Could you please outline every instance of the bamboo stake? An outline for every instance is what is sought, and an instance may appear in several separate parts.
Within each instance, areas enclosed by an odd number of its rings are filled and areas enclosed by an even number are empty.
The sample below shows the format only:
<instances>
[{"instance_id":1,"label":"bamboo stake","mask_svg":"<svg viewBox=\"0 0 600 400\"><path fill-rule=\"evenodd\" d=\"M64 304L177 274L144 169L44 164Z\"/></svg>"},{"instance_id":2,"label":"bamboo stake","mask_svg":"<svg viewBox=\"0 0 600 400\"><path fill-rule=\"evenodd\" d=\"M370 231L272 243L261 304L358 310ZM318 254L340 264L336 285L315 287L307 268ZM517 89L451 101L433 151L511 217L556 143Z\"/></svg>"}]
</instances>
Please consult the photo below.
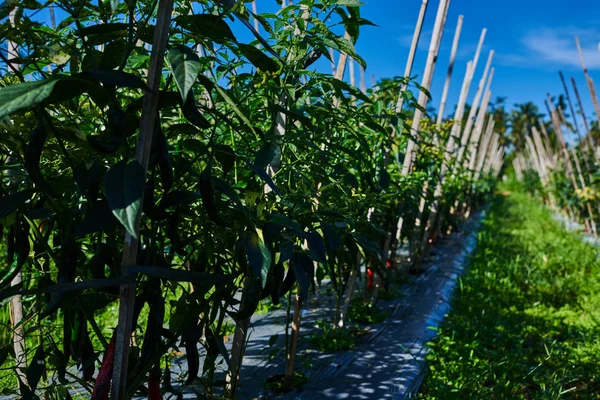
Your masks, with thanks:
<instances>
[{"instance_id":1,"label":"bamboo stake","mask_svg":"<svg viewBox=\"0 0 600 400\"><path fill-rule=\"evenodd\" d=\"M462 144L459 149L458 158L458 162L461 162L468 145L471 133L479 107L481 98L488 76L493 58L494 54L494 50L491 50L489 54L487 63L483 74L478 86L476 93L466 124L465 128L462 134Z\"/></svg>"},{"instance_id":2,"label":"bamboo stake","mask_svg":"<svg viewBox=\"0 0 600 400\"><path fill-rule=\"evenodd\" d=\"M160 0L149 70L147 80L147 86L152 90L144 96L143 110L140 125L140 131L136 149L136 158L146 174L155 126L158 102L158 95L164 60L164 55L169 37L169 31L174 0ZM131 337L133 312L135 300L135 283L120 286L119 319L117 329L117 337L115 345L115 359L113 373L113 384L111 396L111 400L124 400L126 395L127 372L129 353L129 342ZM122 264L122 275L129 275L128 268L136 264L139 241L127 232L125 236ZM139 234L141 214L137 214L134 224L135 232Z\"/></svg>"},{"instance_id":3,"label":"bamboo stake","mask_svg":"<svg viewBox=\"0 0 600 400\"><path fill-rule=\"evenodd\" d=\"M493 79L494 73L493 67L492 69L485 92L485 96L476 121L475 126L473 139L470 141L469 160L469 169L472 170L475 168L476 157L476 153L483 130L483 127L485 122L485 118L491 97L492 93L490 89L491 83Z\"/></svg>"},{"instance_id":4,"label":"bamboo stake","mask_svg":"<svg viewBox=\"0 0 600 400\"><path fill-rule=\"evenodd\" d=\"M574 174L573 167L563 134L557 114L555 110L549 94L547 96L546 106L549 108L552 121L559 143L561 147L563 156L565 161L566 173L570 179L574 189L575 190L579 189L578 188L577 182ZM591 224L589 218L584 218L584 221L587 227L589 228Z\"/></svg>"},{"instance_id":5,"label":"bamboo stake","mask_svg":"<svg viewBox=\"0 0 600 400\"><path fill-rule=\"evenodd\" d=\"M425 248L426 244L422 246L418 239L419 234L424 211L429 191L429 181L425 181L421 198L420 199L417 217L414 226L416 236L412 244L410 251L410 256L415 261L414 265L417 267L423 258L423 254L417 255L417 250L421 250ZM437 61L447 17L449 10L449 2L443 5L440 2L440 7L438 10L438 16L441 8L444 7L442 14L442 21L439 36L435 39L435 43L432 47L430 44L430 53L428 60L433 60L433 64L431 74L424 82L423 86L429 91L433 80L435 65ZM404 167L408 166L406 173L409 173L416 156L416 143L409 139L402 172L405 173ZM421 116L416 113L422 114L421 109L416 109L413 121L413 128L418 135ZM439 145L439 139L435 136L435 146ZM431 48L434 47L433 56L431 59ZM422 108L425 108L427 99L425 96L425 102ZM434 38L432 35L432 45ZM428 232L425 229L425 234Z\"/></svg>"},{"instance_id":6,"label":"bamboo stake","mask_svg":"<svg viewBox=\"0 0 600 400\"><path fill-rule=\"evenodd\" d=\"M338 64L334 78L342 81L344 78L347 62L348 54L342 52L339 59ZM341 99L335 97L334 102L334 107L336 108L340 106ZM349 33L345 32L344 38L351 41L351 37Z\"/></svg>"},{"instance_id":7,"label":"bamboo stake","mask_svg":"<svg viewBox=\"0 0 600 400\"><path fill-rule=\"evenodd\" d=\"M414 32L408 57L404 72L404 77L410 77L416 53L422 30L423 24L427 9L428 5L428 0L422 0L422 2ZM402 85L398 98L396 106L396 113L401 113L404 100L402 94L406 89L406 85Z\"/></svg>"},{"instance_id":8,"label":"bamboo stake","mask_svg":"<svg viewBox=\"0 0 600 400\"><path fill-rule=\"evenodd\" d=\"M302 315L301 298L301 290L299 287L296 296L294 310L292 321L292 334L290 340L289 350L286 356L286 362L284 374L283 389L289 389L293 382L295 361ZM342 80L346 66L347 54L343 53L340 57L340 64L336 71L336 78ZM303 14L302 16L307 26L310 15L310 8L306 5L300 5L303 10ZM345 37L347 40L351 40L349 33L345 32ZM335 98L335 107L339 106L339 98ZM301 33L298 27L296 27L296 35L300 35ZM307 248L307 244L305 240L304 247ZM316 189L320 190L320 183ZM318 264L314 263L315 270ZM316 205L318 205L318 201L316 198ZM287 326L286 328L286 335L287 333Z\"/></svg>"},{"instance_id":9,"label":"bamboo stake","mask_svg":"<svg viewBox=\"0 0 600 400\"><path fill-rule=\"evenodd\" d=\"M355 65L354 60L350 57L349 61L348 59L349 64L350 84L352 87L356 87L355 76ZM352 100L352 104L355 105L355 99L353 95Z\"/></svg>"},{"instance_id":10,"label":"bamboo stake","mask_svg":"<svg viewBox=\"0 0 600 400\"><path fill-rule=\"evenodd\" d=\"M434 73L437 60L436 58L439 48L444 29L445 16L451 0L440 0L435 22L425 69L422 81L422 86L428 91L430 90L431 80ZM402 175L407 176L412 166L416 143L410 137L409 139L402 169ZM411 125L412 129L417 133L419 129L419 124L423 114L420 108L416 108L414 112L413 121ZM425 108L428 101L428 97L425 92L421 91L418 100L419 107Z\"/></svg>"},{"instance_id":11,"label":"bamboo stake","mask_svg":"<svg viewBox=\"0 0 600 400\"><path fill-rule=\"evenodd\" d=\"M448 70L439 108L438 115L436 123L441 124L446 105L449 90L454 67L455 58L457 53L464 17L463 15L459 15L458 21L453 42Z\"/></svg>"},{"instance_id":12,"label":"bamboo stake","mask_svg":"<svg viewBox=\"0 0 600 400\"><path fill-rule=\"evenodd\" d=\"M561 70L559 73L560 79L564 89L566 98L571 112L574 124L574 128L577 135L580 141L582 140L581 135L576 116L574 108L564 76Z\"/></svg>"},{"instance_id":13,"label":"bamboo stake","mask_svg":"<svg viewBox=\"0 0 600 400\"><path fill-rule=\"evenodd\" d=\"M583 70L588 86L597 118L600 122L600 106L593 81L588 71L587 67L585 63L583 52L580 44L579 37L576 36L575 39L581 62Z\"/></svg>"},{"instance_id":14,"label":"bamboo stake","mask_svg":"<svg viewBox=\"0 0 600 400\"><path fill-rule=\"evenodd\" d=\"M583 106L583 105L578 89L575 79L571 76L571 80L579 107L582 117L583 124L585 128L586 132L586 137L588 141L592 148L595 148L595 141L591 132L590 126L587 119Z\"/></svg>"},{"instance_id":15,"label":"bamboo stake","mask_svg":"<svg viewBox=\"0 0 600 400\"><path fill-rule=\"evenodd\" d=\"M476 52L473 60L467 66L467 70L456 111L454 117L454 124L451 133L451 141L449 142L450 148L449 147L450 153L454 153L454 143L455 139L462 131L462 123L468 95L476 69L487 31L484 27L482 31ZM458 142L460 148L462 145L462 136Z\"/></svg>"},{"instance_id":16,"label":"bamboo stake","mask_svg":"<svg viewBox=\"0 0 600 400\"><path fill-rule=\"evenodd\" d=\"M523 180L523 176L521 171L519 163L518 163L516 158L514 159L513 160L513 165L515 172L516 177L517 175L517 179L518 181L522 181Z\"/></svg>"},{"instance_id":17,"label":"bamboo stake","mask_svg":"<svg viewBox=\"0 0 600 400\"><path fill-rule=\"evenodd\" d=\"M15 355L15 366L17 375L22 382L27 385L27 378L26 374L27 366L27 357L25 337L25 331L22 323L24 315L21 295L15 295L10 302L10 317L12 332L13 344L13 348ZM8 60L13 60L17 59L19 55L17 43L8 40L7 47L7 56ZM19 286L22 282L22 273L20 272L11 280L11 286ZM9 21L11 26L15 27L15 22L17 7L9 13ZM10 155L8 159L13 158Z\"/></svg>"},{"instance_id":18,"label":"bamboo stake","mask_svg":"<svg viewBox=\"0 0 600 400\"><path fill-rule=\"evenodd\" d=\"M336 74L335 60L335 56L333 48L329 47L328 49L329 51L331 62L332 76L335 76Z\"/></svg>"},{"instance_id":19,"label":"bamboo stake","mask_svg":"<svg viewBox=\"0 0 600 400\"><path fill-rule=\"evenodd\" d=\"M495 125L495 121L492 114L491 116L490 114L489 119L483 139L481 144L477 150L477 165L475 173L475 181L479 181L481 171L483 164L492 135Z\"/></svg>"},{"instance_id":20,"label":"bamboo stake","mask_svg":"<svg viewBox=\"0 0 600 400\"><path fill-rule=\"evenodd\" d=\"M359 66L360 76L360 87L361 91L365 94L367 93L367 89L365 79L365 71L363 66L361 65Z\"/></svg>"},{"instance_id":21,"label":"bamboo stake","mask_svg":"<svg viewBox=\"0 0 600 400\"><path fill-rule=\"evenodd\" d=\"M443 26L438 26L444 22L449 8L449 0L440 0L432 37L424 76L422 82L425 84L431 80L428 75L433 75L432 69L434 66L441 41L441 36L443 33ZM423 1L414 36L405 71L405 76L410 75L414 59L413 47L416 50L422 27L427 1ZM409 172L412 161L412 154L414 146L413 140L409 140L402 169L402 173L405 177ZM404 219L401 214L398 219L396 230L396 242L400 243L402 227ZM412 127L417 130L422 113L416 108ZM403 102L402 94L403 90L401 89L396 107L396 113L401 113ZM418 102L421 106L422 96L427 97L421 91ZM426 97L423 102L426 104Z\"/></svg>"},{"instance_id":22,"label":"bamboo stake","mask_svg":"<svg viewBox=\"0 0 600 400\"><path fill-rule=\"evenodd\" d=\"M258 14L256 0L253 0L251 5L253 14L257 15ZM259 33L259 23L257 19L255 17L253 23L254 23L254 27L257 33Z\"/></svg>"},{"instance_id":23,"label":"bamboo stake","mask_svg":"<svg viewBox=\"0 0 600 400\"><path fill-rule=\"evenodd\" d=\"M556 158L558 157L552 149L551 140L550 142L550 137L547 131L544 123L543 120L540 120L540 127L543 135L542 140L543 138L543 143L545 147L547 154L552 155ZM556 164L555 162L554 165Z\"/></svg>"},{"instance_id":24,"label":"bamboo stake","mask_svg":"<svg viewBox=\"0 0 600 400\"><path fill-rule=\"evenodd\" d=\"M500 137L501 136L496 133L494 133L491 144L488 150L489 150L484 164L484 168L483 170L485 176L489 172L491 160L493 157L496 150L498 146L498 142Z\"/></svg>"},{"instance_id":25,"label":"bamboo stake","mask_svg":"<svg viewBox=\"0 0 600 400\"><path fill-rule=\"evenodd\" d=\"M294 375L294 367L300 328L301 319L302 315L300 301L300 287L297 294L296 294L294 310L292 322L292 332L290 344L290 349L287 355L283 386L285 388L290 388L292 384Z\"/></svg>"},{"instance_id":26,"label":"bamboo stake","mask_svg":"<svg viewBox=\"0 0 600 400\"><path fill-rule=\"evenodd\" d=\"M445 160L442 164L440 173L434 193L434 200L430 207L430 213L428 222L428 226L432 225L439 212L439 204L443 190L443 185L445 174L449 165L454 146L454 128L461 123L456 121L457 118L462 119L462 113L464 112L464 108L469 85L472 74L473 62L469 61L467 65L460 96L455 115L455 124L446 145ZM400 242L401 232L404 218L400 217L397 224L396 235L396 241Z\"/></svg>"}]
</instances>

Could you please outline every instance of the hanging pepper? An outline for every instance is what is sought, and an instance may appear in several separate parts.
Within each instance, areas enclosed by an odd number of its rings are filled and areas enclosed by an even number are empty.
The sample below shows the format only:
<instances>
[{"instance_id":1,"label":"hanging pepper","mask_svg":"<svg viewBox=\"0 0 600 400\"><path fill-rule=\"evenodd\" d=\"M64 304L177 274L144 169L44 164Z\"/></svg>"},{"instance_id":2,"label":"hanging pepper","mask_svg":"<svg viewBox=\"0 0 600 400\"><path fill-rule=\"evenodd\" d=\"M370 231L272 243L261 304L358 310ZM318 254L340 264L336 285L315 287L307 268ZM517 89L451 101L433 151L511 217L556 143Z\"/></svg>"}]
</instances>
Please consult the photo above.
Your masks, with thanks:
<instances>
[{"instance_id":1,"label":"hanging pepper","mask_svg":"<svg viewBox=\"0 0 600 400\"><path fill-rule=\"evenodd\" d=\"M39 126L32 131L29 143L28 143L25 154L25 167L33 183L40 189L49 193L54 196L55 194L50 186L41 173L40 166L40 162L43 149L47 136L45 129L41 126Z\"/></svg>"},{"instance_id":2,"label":"hanging pepper","mask_svg":"<svg viewBox=\"0 0 600 400\"><path fill-rule=\"evenodd\" d=\"M161 178L162 186L165 192L169 190L172 186L173 182L173 167L171 161L167 139L159 125L161 124L157 124L156 133L156 138L157 164L159 168Z\"/></svg>"},{"instance_id":3,"label":"hanging pepper","mask_svg":"<svg viewBox=\"0 0 600 400\"><path fill-rule=\"evenodd\" d=\"M110 389L110 382L112 378L115 352L116 332L115 330L103 358L102 364L97 377L92 394L91 400L108 400Z\"/></svg>"},{"instance_id":4,"label":"hanging pepper","mask_svg":"<svg viewBox=\"0 0 600 400\"><path fill-rule=\"evenodd\" d=\"M71 336L72 338L71 331L73 322L72 319L72 310L68 309L64 309L63 324L63 351L65 359L65 363L69 364L68 363L70 358L72 354L71 347Z\"/></svg>"},{"instance_id":5,"label":"hanging pepper","mask_svg":"<svg viewBox=\"0 0 600 400\"><path fill-rule=\"evenodd\" d=\"M29 236L29 225L20 217L19 216L11 228L12 232L12 235L9 234L9 239L7 251L8 255L12 255L9 267L0 272L0 288L8 285L21 270L29 255L30 249ZM11 244L11 235L14 239L13 246Z\"/></svg>"},{"instance_id":6,"label":"hanging pepper","mask_svg":"<svg viewBox=\"0 0 600 400\"><path fill-rule=\"evenodd\" d=\"M61 245L60 254L60 262L58 276L58 284L73 282L75 277L78 256L79 254L79 249L76 240L72 238L67 240ZM39 319L42 319L55 312L60 306L67 295L66 291L54 293L50 302L41 314Z\"/></svg>"},{"instance_id":7,"label":"hanging pepper","mask_svg":"<svg viewBox=\"0 0 600 400\"><path fill-rule=\"evenodd\" d=\"M197 345L202 333L202 325L194 323L187 329L182 336L182 338L185 342L185 348L188 367L188 377L184 385L189 385L194 382L198 375L200 363L199 362L199 353Z\"/></svg>"},{"instance_id":8,"label":"hanging pepper","mask_svg":"<svg viewBox=\"0 0 600 400\"><path fill-rule=\"evenodd\" d=\"M370 267L368 268L367 269L368 280L367 285L367 290L371 290L373 288L374 280L374 273L373 271Z\"/></svg>"},{"instance_id":9,"label":"hanging pepper","mask_svg":"<svg viewBox=\"0 0 600 400\"><path fill-rule=\"evenodd\" d=\"M87 328L87 321L83 312L77 310L71 332L71 341L70 345L73 358L83 369L83 379L87 381L91 380L95 370L95 366L93 361L94 351Z\"/></svg>"},{"instance_id":10,"label":"hanging pepper","mask_svg":"<svg viewBox=\"0 0 600 400\"><path fill-rule=\"evenodd\" d=\"M216 224L220 226L225 226L225 222L219 216L216 208L213 184L212 180L211 165L209 164L200 175L200 187L201 195L204 207L210 219Z\"/></svg>"},{"instance_id":11,"label":"hanging pepper","mask_svg":"<svg viewBox=\"0 0 600 400\"><path fill-rule=\"evenodd\" d=\"M150 306L144 339L138 364L133 375L137 375L141 369L145 367L151 362L157 351L161 342L161 328L163 327L165 310L164 301L160 292L160 281L156 279L151 279L150 284L149 293L151 297Z\"/></svg>"},{"instance_id":12,"label":"hanging pepper","mask_svg":"<svg viewBox=\"0 0 600 400\"><path fill-rule=\"evenodd\" d=\"M175 390L174 389L171 384L171 375L169 365L169 360L165 358L165 369L163 375L163 384L166 392L172 392Z\"/></svg>"},{"instance_id":13,"label":"hanging pepper","mask_svg":"<svg viewBox=\"0 0 600 400\"><path fill-rule=\"evenodd\" d=\"M108 129L111 134L118 137L121 137L125 136L126 119L126 115L124 111L118 107L113 106L109 108L107 113L108 125Z\"/></svg>"},{"instance_id":14,"label":"hanging pepper","mask_svg":"<svg viewBox=\"0 0 600 400\"><path fill-rule=\"evenodd\" d=\"M148 400L161 400L162 398L160 387L161 371L160 366L160 362L157 362L150 371L148 379Z\"/></svg>"},{"instance_id":15,"label":"hanging pepper","mask_svg":"<svg viewBox=\"0 0 600 400\"><path fill-rule=\"evenodd\" d=\"M94 354L94 349L87 328L87 321L84 320L84 328L80 344L80 352L82 360L81 363L83 370L83 380L88 381L92 380L95 370Z\"/></svg>"},{"instance_id":16,"label":"hanging pepper","mask_svg":"<svg viewBox=\"0 0 600 400\"><path fill-rule=\"evenodd\" d=\"M171 242L171 246L176 253L183 256L187 254L183 248L182 242L178 231L178 227L180 219L180 215L179 211L175 211L168 219L167 232L167 236Z\"/></svg>"}]
</instances>

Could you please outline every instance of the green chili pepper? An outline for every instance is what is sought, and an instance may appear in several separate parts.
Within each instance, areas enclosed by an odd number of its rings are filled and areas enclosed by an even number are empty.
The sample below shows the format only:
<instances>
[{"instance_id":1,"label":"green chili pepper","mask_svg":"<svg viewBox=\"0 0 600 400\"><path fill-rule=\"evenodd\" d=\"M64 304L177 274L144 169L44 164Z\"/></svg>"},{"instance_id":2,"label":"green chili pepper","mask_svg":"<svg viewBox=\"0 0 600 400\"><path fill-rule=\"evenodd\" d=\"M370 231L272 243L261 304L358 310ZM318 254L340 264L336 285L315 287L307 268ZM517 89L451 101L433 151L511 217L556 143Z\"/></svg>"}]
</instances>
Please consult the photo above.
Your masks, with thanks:
<instances>
[{"instance_id":1,"label":"green chili pepper","mask_svg":"<svg viewBox=\"0 0 600 400\"><path fill-rule=\"evenodd\" d=\"M39 126L32 131L30 140L26 149L25 158L25 167L33 183L40 189L55 197L55 193L48 183L41 174L40 166L40 162L43 149L47 136L45 129L41 126Z\"/></svg>"}]
</instances>

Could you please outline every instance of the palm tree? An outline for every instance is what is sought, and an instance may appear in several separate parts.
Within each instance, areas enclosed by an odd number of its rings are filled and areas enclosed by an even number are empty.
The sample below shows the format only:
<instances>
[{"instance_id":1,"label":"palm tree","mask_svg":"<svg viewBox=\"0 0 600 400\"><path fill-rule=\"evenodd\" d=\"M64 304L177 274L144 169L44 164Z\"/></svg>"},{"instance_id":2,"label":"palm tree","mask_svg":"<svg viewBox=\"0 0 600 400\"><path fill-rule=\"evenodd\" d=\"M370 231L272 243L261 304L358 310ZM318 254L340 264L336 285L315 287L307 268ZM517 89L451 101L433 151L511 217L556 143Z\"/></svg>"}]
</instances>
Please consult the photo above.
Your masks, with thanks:
<instances>
[{"instance_id":1,"label":"palm tree","mask_svg":"<svg viewBox=\"0 0 600 400\"><path fill-rule=\"evenodd\" d=\"M515 148L520 149L524 148L526 141L525 139L533 127L539 128L539 121L543 115L535 104L531 102L520 104L514 104L515 109L511 111L509 118L510 131L508 136L510 141Z\"/></svg>"}]
</instances>

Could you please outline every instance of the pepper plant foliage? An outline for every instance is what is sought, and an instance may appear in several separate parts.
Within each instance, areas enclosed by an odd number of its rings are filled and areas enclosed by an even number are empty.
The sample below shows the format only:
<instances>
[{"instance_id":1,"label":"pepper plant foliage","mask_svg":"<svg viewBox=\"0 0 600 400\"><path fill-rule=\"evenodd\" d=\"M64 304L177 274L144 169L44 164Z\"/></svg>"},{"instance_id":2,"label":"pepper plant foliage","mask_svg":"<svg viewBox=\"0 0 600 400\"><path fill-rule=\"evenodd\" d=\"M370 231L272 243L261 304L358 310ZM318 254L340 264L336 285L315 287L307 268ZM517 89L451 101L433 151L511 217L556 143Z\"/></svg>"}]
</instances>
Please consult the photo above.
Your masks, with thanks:
<instances>
[{"instance_id":1,"label":"pepper plant foliage","mask_svg":"<svg viewBox=\"0 0 600 400\"><path fill-rule=\"evenodd\" d=\"M132 280L120 274L125 232L136 235L134 220L141 212L134 323L142 333L131 352L128 393L146 394L161 381L161 360L172 348L185 347L188 360L188 385L201 375L210 377L220 354L227 361L222 328L229 317L239 322L252 316L260 300L270 297L275 305L297 284L303 302L313 284L328 276L340 297L357 250L381 267L383 239L392 234L398 215L416 209L426 173L401 176L398 165L409 130L404 127L405 117L392 112L401 80L391 80L366 94L312 67L319 58L329 57L328 47L364 63L353 47L362 26L372 24L360 16L358 0L304 0L272 14L251 15L243 2L176 1L158 95L157 122L147 174L134 158L143 101L152 91L146 84L158 1L110 1L54 0L53 5L67 15L52 29L35 16L49 4L30 0L0 5L2 45L17 44L18 54L2 53L2 78L0 92L0 145L4 173L1 186L0 219L8 257L2 272L0 297L8 299L19 291L34 295L24 297L28 357L27 384L21 382L20 393L44 392L50 398L61 398L73 380L91 388L102 359L110 358L111 337L94 320L118 301L118 285ZM242 22L255 39L244 44L231 30L232 21ZM438 169L440 157L427 150L417 161L423 168ZM96 379L96 391L108 391L110 375L104 365ZM12 345L5 336L0 361L14 367ZM198 361L198 345L204 346L208 356L201 371ZM381 217L367 220L368 208L375 207ZM24 282L11 288L10 282L20 271ZM162 379L162 389L172 388L168 372ZM79 367L79 378L66 371L75 364ZM351 34L350 42L339 35L339 28ZM261 34L251 26L253 17L259 21ZM387 148L392 150L390 163L386 160ZM235 294L245 290L242 303ZM14 23L6 16L14 10ZM210 388L213 378L202 381ZM413 107L413 96L404 95Z\"/></svg>"}]
</instances>

